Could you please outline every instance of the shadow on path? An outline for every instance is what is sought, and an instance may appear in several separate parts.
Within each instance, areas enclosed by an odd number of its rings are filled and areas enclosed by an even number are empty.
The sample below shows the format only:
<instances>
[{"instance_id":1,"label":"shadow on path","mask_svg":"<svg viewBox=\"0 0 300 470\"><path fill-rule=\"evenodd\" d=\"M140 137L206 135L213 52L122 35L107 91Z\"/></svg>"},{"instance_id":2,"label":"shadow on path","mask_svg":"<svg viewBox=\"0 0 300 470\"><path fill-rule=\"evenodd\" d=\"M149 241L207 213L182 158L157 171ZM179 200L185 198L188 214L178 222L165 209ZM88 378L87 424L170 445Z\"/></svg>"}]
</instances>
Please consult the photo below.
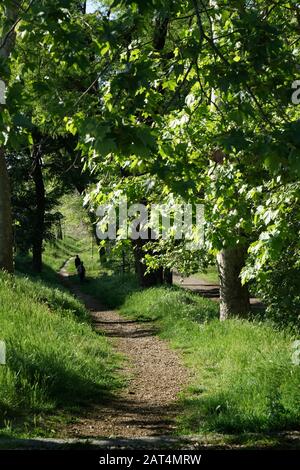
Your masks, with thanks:
<instances>
[{"instance_id":1,"label":"shadow on path","mask_svg":"<svg viewBox=\"0 0 300 470\"><path fill-rule=\"evenodd\" d=\"M151 436L166 436L174 434L176 427L176 418L180 412L178 404L178 395L188 384L191 378L190 373L182 364L176 352L169 349L168 344L156 336L157 329L153 322L128 320L120 315L117 311L107 309L94 297L82 292L79 285L71 282L65 265L60 272L63 282L86 306L90 311L95 330L109 338L116 351L125 357L121 373L125 378L126 386L107 403L102 406L95 405L83 416L81 412L68 427L66 431L68 437L82 437L86 438L102 436L129 438Z\"/></svg>"}]
</instances>

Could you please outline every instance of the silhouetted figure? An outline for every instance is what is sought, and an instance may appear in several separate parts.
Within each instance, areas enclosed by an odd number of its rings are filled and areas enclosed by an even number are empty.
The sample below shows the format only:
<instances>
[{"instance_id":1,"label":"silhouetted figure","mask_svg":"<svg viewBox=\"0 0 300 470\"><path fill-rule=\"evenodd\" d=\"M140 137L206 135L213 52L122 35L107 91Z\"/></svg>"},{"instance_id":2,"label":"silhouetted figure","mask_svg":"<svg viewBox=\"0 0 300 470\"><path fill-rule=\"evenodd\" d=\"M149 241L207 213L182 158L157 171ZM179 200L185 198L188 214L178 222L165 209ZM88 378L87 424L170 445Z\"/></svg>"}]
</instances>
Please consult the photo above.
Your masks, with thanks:
<instances>
[{"instance_id":1,"label":"silhouetted figure","mask_svg":"<svg viewBox=\"0 0 300 470\"><path fill-rule=\"evenodd\" d=\"M79 256L77 255L76 254L75 263L76 270L78 270L79 265L80 267L81 261L81 260Z\"/></svg>"},{"instance_id":2,"label":"silhouetted figure","mask_svg":"<svg viewBox=\"0 0 300 470\"><path fill-rule=\"evenodd\" d=\"M81 262L77 269L77 270L79 277L80 281L83 282L85 278L85 274L86 272L83 262Z\"/></svg>"}]
</instances>

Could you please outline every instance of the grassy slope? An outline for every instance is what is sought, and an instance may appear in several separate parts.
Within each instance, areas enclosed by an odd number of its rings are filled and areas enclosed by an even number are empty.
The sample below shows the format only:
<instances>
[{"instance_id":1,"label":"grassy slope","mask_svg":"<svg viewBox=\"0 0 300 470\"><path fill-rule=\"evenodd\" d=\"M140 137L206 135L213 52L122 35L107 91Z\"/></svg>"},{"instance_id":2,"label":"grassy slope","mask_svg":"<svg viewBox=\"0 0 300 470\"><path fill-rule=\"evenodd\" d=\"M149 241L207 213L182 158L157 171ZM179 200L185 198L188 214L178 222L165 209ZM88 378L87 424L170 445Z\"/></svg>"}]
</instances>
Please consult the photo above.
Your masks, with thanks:
<instances>
[{"instance_id":1,"label":"grassy slope","mask_svg":"<svg viewBox=\"0 0 300 470\"><path fill-rule=\"evenodd\" d=\"M45 280L31 277L27 278L20 274L14 278L0 273L0 338L5 340L7 345L7 366L0 366L0 434L34 435L39 434L49 435L50 429L55 428L55 421L67 419L70 410L79 410L79 406L86 405L91 401L101 403L121 384L115 368L119 365L119 359L112 351L106 339L92 330L87 312L81 303L59 286L56 271L61 265L63 261L76 251L77 245L69 238L66 242L48 246L44 258L48 262L43 275ZM19 260L18 268L28 270L27 259Z\"/></svg>"}]
</instances>

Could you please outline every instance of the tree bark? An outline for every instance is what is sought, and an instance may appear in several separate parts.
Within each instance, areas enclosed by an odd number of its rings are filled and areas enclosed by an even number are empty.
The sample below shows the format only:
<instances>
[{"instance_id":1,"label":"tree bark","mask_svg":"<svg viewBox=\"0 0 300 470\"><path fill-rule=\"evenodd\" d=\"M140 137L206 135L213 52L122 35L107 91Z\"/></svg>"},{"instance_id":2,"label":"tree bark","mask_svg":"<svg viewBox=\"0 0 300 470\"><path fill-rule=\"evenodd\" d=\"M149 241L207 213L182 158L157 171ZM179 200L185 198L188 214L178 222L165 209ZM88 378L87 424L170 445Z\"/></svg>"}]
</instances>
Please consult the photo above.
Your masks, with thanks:
<instances>
[{"instance_id":1,"label":"tree bark","mask_svg":"<svg viewBox=\"0 0 300 470\"><path fill-rule=\"evenodd\" d=\"M217 260L220 283L220 320L225 320L234 315L242 317L246 317L250 309L249 292L247 286L241 285L240 273L245 264L245 260L247 252L247 247L243 246L237 246L225 249L218 253Z\"/></svg>"},{"instance_id":2,"label":"tree bark","mask_svg":"<svg viewBox=\"0 0 300 470\"><path fill-rule=\"evenodd\" d=\"M164 282L168 285L172 285L173 283L173 273L171 269L167 268L165 268L164 271Z\"/></svg>"},{"instance_id":3,"label":"tree bark","mask_svg":"<svg viewBox=\"0 0 300 470\"><path fill-rule=\"evenodd\" d=\"M138 279L139 285L146 288L164 284L163 283L164 279L163 272L163 268L156 269L146 273L147 269L146 265L142 262L144 255L143 246L147 241L141 240L143 239L139 239L134 242L135 269Z\"/></svg>"},{"instance_id":4,"label":"tree bark","mask_svg":"<svg viewBox=\"0 0 300 470\"><path fill-rule=\"evenodd\" d=\"M163 50L165 46L167 35L169 22L169 18L167 17L157 17L155 21L153 44L154 49L159 52Z\"/></svg>"},{"instance_id":5,"label":"tree bark","mask_svg":"<svg viewBox=\"0 0 300 470\"><path fill-rule=\"evenodd\" d=\"M45 189L42 171L40 155L39 149L35 157L34 169L32 174L35 186L35 196L36 202L34 223L32 251L33 256L32 263L34 271L39 273L42 272L42 256L44 235L45 223L45 214L46 202Z\"/></svg>"},{"instance_id":6,"label":"tree bark","mask_svg":"<svg viewBox=\"0 0 300 470\"><path fill-rule=\"evenodd\" d=\"M13 237L12 222L11 203L10 186L8 173L5 160L4 149L0 147L0 268L9 272L12 273L14 269L13 266Z\"/></svg>"},{"instance_id":7,"label":"tree bark","mask_svg":"<svg viewBox=\"0 0 300 470\"><path fill-rule=\"evenodd\" d=\"M59 219L59 221L57 223L57 232L56 236L57 240L63 240L63 233L61 219Z\"/></svg>"},{"instance_id":8,"label":"tree bark","mask_svg":"<svg viewBox=\"0 0 300 470\"><path fill-rule=\"evenodd\" d=\"M9 272L13 272L13 239L12 220L11 197L9 177L5 160L5 148L0 146L0 268ZM15 41L15 34L13 30L9 33L5 33L0 39L0 58L5 60L9 58L12 49ZM12 4L6 7L5 14L8 21L12 24L14 23L17 17L18 9Z\"/></svg>"}]
</instances>

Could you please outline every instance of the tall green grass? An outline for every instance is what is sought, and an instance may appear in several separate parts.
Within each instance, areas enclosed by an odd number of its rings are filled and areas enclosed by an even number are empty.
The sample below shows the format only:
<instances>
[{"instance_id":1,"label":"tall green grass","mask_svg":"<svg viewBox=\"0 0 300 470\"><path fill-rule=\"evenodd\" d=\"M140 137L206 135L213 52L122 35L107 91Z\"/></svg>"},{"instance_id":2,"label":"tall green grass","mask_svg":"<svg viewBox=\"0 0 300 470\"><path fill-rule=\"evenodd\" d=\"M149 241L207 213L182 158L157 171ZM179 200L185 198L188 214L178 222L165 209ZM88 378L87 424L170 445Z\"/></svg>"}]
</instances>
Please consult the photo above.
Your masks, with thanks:
<instances>
[{"instance_id":1,"label":"tall green grass","mask_svg":"<svg viewBox=\"0 0 300 470\"><path fill-rule=\"evenodd\" d=\"M27 279L21 276L13 277L0 273L0 339L5 341L7 346L7 365L0 367L0 428L4 429L9 421L21 431L25 422L36 422L37 417L42 415L53 416L59 412L87 405L90 401L101 403L121 384L116 372L119 362L105 338L92 330L88 314L82 304L69 294L60 289L48 287L40 281Z\"/></svg>"},{"instance_id":2,"label":"tall green grass","mask_svg":"<svg viewBox=\"0 0 300 470\"><path fill-rule=\"evenodd\" d=\"M185 413L181 418L181 432L190 433L207 431L222 432L258 432L300 428L300 367L292 364L292 344L295 339L293 335L287 331L281 331L270 324L234 319L223 322L218 321L218 306L211 301L177 289L155 288L149 290L132 294L127 299L121 309L124 314L132 318L156 319L159 324L161 336L171 341L172 345L184 352L186 363L192 367L196 375L192 389L183 399Z\"/></svg>"},{"instance_id":3,"label":"tall green grass","mask_svg":"<svg viewBox=\"0 0 300 470\"><path fill-rule=\"evenodd\" d=\"M219 433L223 434L266 433L300 428L300 367L292 364L292 344L295 339L294 334L287 329L281 330L270 323L253 319L251 321L232 319L225 322L218 322L218 307L216 303L180 288L159 287L145 290L139 289L134 275L113 275L99 265L97 255L93 259L85 242L74 245L71 240L66 252L61 253L60 248L66 246L59 244L46 250L48 265L54 272L64 257L69 257L77 252L86 260L88 278L82 289L99 298L101 302L112 308L119 308L121 313L127 317L140 320L149 320L155 323L161 337L169 341L172 346L182 353L186 363L194 372L193 385L181 396L182 412L179 418L179 432L183 434ZM64 319L66 311L71 310L71 319L81 325L86 313L70 307L60 300L62 306L59 317ZM60 393L52 394L51 388L39 399L40 403L56 406L60 399ZM31 296L39 294L38 303L42 305L45 297L51 299L50 293L45 296L33 284L33 288L26 287L27 294L32 288ZM117 381L110 369L109 387L113 388ZM78 283L74 268L70 263L71 280ZM57 297L49 303L58 304ZM112 369L115 363L112 359Z\"/></svg>"}]
</instances>

